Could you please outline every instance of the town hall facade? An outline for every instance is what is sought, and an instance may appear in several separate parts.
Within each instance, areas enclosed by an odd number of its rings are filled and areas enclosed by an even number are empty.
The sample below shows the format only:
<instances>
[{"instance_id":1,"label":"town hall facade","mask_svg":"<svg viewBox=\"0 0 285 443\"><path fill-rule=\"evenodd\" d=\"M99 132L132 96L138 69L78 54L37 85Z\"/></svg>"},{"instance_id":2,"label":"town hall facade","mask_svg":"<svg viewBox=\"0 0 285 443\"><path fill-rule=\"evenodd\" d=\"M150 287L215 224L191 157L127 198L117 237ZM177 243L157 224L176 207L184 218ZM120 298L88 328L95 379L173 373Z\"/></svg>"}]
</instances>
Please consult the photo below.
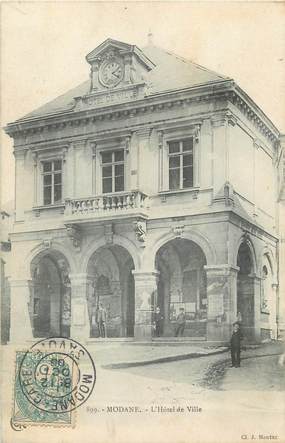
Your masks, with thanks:
<instances>
[{"instance_id":1,"label":"town hall facade","mask_svg":"<svg viewBox=\"0 0 285 443\"><path fill-rule=\"evenodd\" d=\"M90 76L86 82L6 127L6 132L13 138L16 165L15 222L10 238L13 269L10 279L11 308L10 339L12 343L39 337L68 336L83 341L99 337L95 314L100 303L106 311L107 338L122 337L138 340L151 340L154 336L154 313L159 306L162 318L161 335L164 339L174 337L178 313L183 309L187 318L183 337L220 342L228 341L233 322L240 320L247 341L257 341L278 336L280 303L277 268L279 249L278 209L277 204L278 182L277 164L280 152L280 134L271 121L234 81L150 44L142 50L136 46L108 39L86 56Z\"/></svg>"}]
</instances>

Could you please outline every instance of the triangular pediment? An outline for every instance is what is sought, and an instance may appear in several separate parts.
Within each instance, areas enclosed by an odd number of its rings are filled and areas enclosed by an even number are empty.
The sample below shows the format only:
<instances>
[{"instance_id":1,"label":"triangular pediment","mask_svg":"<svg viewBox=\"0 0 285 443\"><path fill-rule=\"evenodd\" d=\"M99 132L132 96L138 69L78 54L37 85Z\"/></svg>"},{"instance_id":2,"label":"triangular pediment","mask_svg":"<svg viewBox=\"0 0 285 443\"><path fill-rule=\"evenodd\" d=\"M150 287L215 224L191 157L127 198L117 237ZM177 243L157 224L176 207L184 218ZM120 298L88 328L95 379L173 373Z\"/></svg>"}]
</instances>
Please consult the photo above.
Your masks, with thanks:
<instances>
[{"instance_id":1,"label":"triangular pediment","mask_svg":"<svg viewBox=\"0 0 285 443\"><path fill-rule=\"evenodd\" d=\"M113 39L109 38L103 42L86 56L87 62L91 64L95 61L99 59L107 52L112 50L123 55L124 54L134 54L141 64L143 64L148 71L155 67L155 65L136 45L132 45Z\"/></svg>"}]
</instances>

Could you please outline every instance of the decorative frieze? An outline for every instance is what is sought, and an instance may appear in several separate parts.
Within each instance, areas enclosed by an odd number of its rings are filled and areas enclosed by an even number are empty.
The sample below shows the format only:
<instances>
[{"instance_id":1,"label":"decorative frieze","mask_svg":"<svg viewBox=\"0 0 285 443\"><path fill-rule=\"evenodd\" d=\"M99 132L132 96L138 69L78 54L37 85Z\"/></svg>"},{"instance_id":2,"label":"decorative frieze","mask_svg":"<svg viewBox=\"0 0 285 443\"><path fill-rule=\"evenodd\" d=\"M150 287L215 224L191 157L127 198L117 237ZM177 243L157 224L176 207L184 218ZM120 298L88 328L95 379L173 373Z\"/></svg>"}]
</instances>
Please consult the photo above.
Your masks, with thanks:
<instances>
[{"instance_id":1,"label":"decorative frieze","mask_svg":"<svg viewBox=\"0 0 285 443\"><path fill-rule=\"evenodd\" d=\"M139 85L126 86L120 90L106 91L75 98L74 116L69 115L65 117L60 117L60 121L56 121L59 117L54 117L54 122L45 125L41 122L31 120L15 124L9 124L5 129L9 135L16 137L21 134L25 136L32 134L40 134L46 127L48 131L60 130L64 130L67 124L77 127L78 125L85 126L92 123L106 119L128 118L138 113L147 113L159 112L175 107L184 107L189 105L194 102L200 101L227 100L236 106L254 125L262 134L273 142L278 140L278 133L259 117L252 107L235 91L214 91L208 94L184 97L178 99L174 96L164 96L163 102L153 103L152 98L144 96L143 84ZM223 115L217 115L213 112L212 125L236 124L237 119L232 113L228 112ZM112 109L111 106L115 104L123 104L128 102L128 109ZM81 115L85 111L89 112L94 109L95 114L91 116ZM65 118L64 122L61 118Z\"/></svg>"}]
</instances>

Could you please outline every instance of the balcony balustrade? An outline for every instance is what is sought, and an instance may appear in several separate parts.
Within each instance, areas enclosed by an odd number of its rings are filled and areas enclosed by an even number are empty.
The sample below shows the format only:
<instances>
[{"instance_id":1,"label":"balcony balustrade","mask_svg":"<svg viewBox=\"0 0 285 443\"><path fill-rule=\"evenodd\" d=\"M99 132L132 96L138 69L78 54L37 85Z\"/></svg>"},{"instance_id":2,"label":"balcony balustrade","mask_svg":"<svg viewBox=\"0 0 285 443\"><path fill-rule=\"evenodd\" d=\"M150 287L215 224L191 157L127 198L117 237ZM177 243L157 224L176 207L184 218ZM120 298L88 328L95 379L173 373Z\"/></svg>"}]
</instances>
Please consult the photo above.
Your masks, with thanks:
<instances>
[{"instance_id":1,"label":"balcony balustrade","mask_svg":"<svg viewBox=\"0 0 285 443\"><path fill-rule=\"evenodd\" d=\"M65 199L65 216L74 218L88 216L109 216L121 215L136 212L146 208L147 200L147 195L139 191L131 191L129 192L125 192L109 194L103 194L103 195L86 198Z\"/></svg>"}]
</instances>

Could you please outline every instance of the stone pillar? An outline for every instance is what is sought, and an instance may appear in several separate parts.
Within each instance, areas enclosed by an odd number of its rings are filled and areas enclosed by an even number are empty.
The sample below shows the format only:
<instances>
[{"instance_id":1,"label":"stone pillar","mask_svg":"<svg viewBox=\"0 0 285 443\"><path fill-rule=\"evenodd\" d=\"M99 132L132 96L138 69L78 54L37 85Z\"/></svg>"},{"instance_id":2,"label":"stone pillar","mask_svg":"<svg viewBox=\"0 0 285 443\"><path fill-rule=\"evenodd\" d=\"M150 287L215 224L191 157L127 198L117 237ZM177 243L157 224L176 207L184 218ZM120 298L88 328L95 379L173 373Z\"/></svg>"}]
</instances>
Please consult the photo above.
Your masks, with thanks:
<instances>
[{"instance_id":1,"label":"stone pillar","mask_svg":"<svg viewBox=\"0 0 285 443\"><path fill-rule=\"evenodd\" d=\"M158 271L145 272L143 271L132 271L135 281L135 320L134 335L136 339L141 340L151 340L153 333L153 310L156 304L157 296L157 291Z\"/></svg>"},{"instance_id":2,"label":"stone pillar","mask_svg":"<svg viewBox=\"0 0 285 443\"><path fill-rule=\"evenodd\" d=\"M254 337L255 341L260 342L261 340L261 278L255 275L252 277L253 281L254 301Z\"/></svg>"},{"instance_id":3,"label":"stone pillar","mask_svg":"<svg viewBox=\"0 0 285 443\"><path fill-rule=\"evenodd\" d=\"M15 206L16 210L15 215L15 221L24 221L24 215L25 207L27 200L28 195L30 195L30 189L29 194L25 194L26 189L25 188L26 183L25 170L25 151L19 151L15 150Z\"/></svg>"},{"instance_id":4,"label":"stone pillar","mask_svg":"<svg viewBox=\"0 0 285 443\"><path fill-rule=\"evenodd\" d=\"M212 120L213 134L213 149L214 153L213 166L213 179L214 195L218 193L221 189L226 181L229 181L229 148L230 142L229 138L230 134L229 130L229 126L234 126L236 122L234 116L229 112L221 114L216 113L211 119Z\"/></svg>"},{"instance_id":5,"label":"stone pillar","mask_svg":"<svg viewBox=\"0 0 285 443\"><path fill-rule=\"evenodd\" d=\"M87 274L83 273L81 274L70 274L69 276L71 284L71 327L70 332L71 338L75 339L82 343L89 338L90 334L90 325L88 312L87 299L87 290L88 278Z\"/></svg>"},{"instance_id":6,"label":"stone pillar","mask_svg":"<svg viewBox=\"0 0 285 443\"><path fill-rule=\"evenodd\" d=\"M206 271L207 275L207 340L212 341L229 341L233 324L237 317L237 273L240 268L221 264L223 265L207 266L204 267Z\"/></svg>"},{"instance_id":7,"label":"stone pillar","mask_svg":"<svg viewBox=\"0 0 285 443\"><path fill-rule=\"evenodd\" d=\"M32 340L33 336L32 327L29 310L30 298L30 280L15 280L10 280L11 307L10 316L10 343L17 344L25 343L26 340Z\"/></svg>"}]
</instances>

